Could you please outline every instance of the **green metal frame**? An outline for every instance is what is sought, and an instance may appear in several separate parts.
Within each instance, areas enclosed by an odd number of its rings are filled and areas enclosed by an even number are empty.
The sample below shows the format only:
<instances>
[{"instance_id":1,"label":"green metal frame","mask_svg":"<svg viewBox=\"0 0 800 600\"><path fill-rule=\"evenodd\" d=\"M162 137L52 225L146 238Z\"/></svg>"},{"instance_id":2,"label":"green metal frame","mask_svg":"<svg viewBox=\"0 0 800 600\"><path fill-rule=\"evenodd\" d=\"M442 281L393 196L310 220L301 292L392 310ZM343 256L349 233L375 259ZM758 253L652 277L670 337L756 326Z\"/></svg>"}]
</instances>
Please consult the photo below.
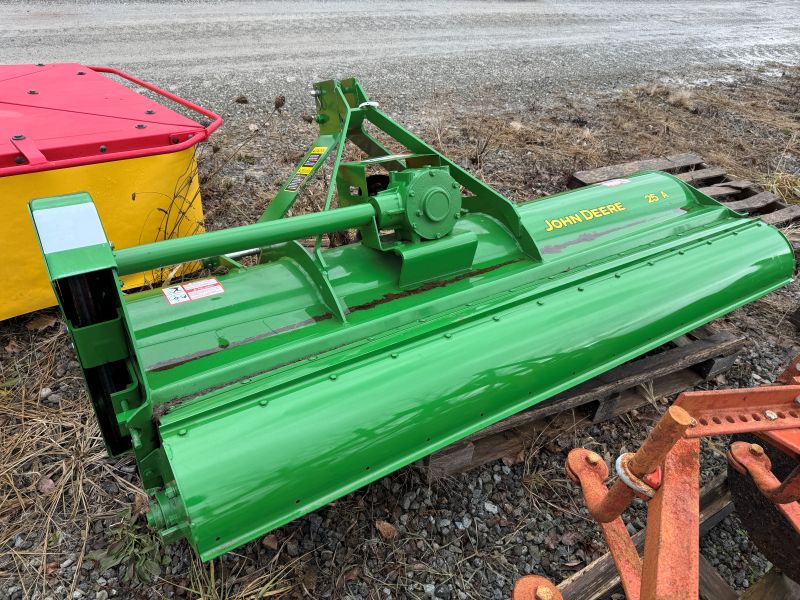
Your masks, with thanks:
<instances>
[{"instance_id":1,"label":"green metal frame","mask_svg":"<svg viewBox=\"0 0 800 600\"><path fill-rule=\"evenodd\" d=\"M320 137L256 224L113 251L87 194L33 200L30 208L48 272L61 305L109 453L132 452L152 502L148 518L168 542L185 536L206 561L446 445L595 376L790 282L794 267L793 249L779 231L736 213L674 177L651 171L516 206L384 115L367 98L355 80L316 84ZM123 294L120 276L200 259L218 271L178 286ZM332 157L339 208L332 208L333 185L322 212L285 218L302 187L327 157ZM357 228L362 239L338 248L321 248L322 234ZM368 121L409 151L393 156L363 129ZM366 153L365 160L340 163L348 138ZM259 265L245 267L232 253L261 248ZM383 168L382 184L370 190L367 174ZM297 242L310 237L318 238L310 251Z\"/></svg>"}]
</instances>

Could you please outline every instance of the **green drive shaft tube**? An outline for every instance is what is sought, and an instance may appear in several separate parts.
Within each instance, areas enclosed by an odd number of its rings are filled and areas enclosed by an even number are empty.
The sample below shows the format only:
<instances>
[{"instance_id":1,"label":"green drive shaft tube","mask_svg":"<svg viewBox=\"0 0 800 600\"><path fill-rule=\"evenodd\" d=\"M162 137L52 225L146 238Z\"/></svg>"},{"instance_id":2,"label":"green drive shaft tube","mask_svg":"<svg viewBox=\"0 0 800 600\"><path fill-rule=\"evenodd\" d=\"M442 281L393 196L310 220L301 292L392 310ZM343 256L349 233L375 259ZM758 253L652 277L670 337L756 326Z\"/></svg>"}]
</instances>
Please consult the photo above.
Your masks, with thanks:
<instances>
[{"instance_id":1,"label":"green drive shaft tube","mask_svg":"<svg viewBox=\"0 0 800 600\"><path fill-rule=\"evenodd\" d=\"M363 226L375 217L375 211L371 205L363 204L331 211L302 215L292 219L250 225L211 232L203 235L181 238L129 248L116 253L117 269L120 276L155 269L166 264L174 264L291 241L301 237L310 236Z\"/></svg>"},{"instance_id":2,"label":"green drive shaft tube","mask_svg":"<svg viewBox=\"0 0 800 600\"><path fill-rule=\"evenodd\" d=\"M593 377L789 283L795 262L790 244L778 230L734 212L671 175L647 172L515 206L412 137L401 139L413 153L385 157L386 177L365 179L380 158L342 165L337 180L340 207L313 215L268 219L256 224L114 252L106 239L90 198L83 194L32 201L31 211L50 277L62 307L109 452L135 454L143 485L153 499L148 519L167 541L186 537L204 560L209 560L474 432ZM209 268L189 280L133 293L121 293L119 275L199 259ZM308 250L293 240L354 227L362 238L345 246ZM351 117L385 122L359 95L347 100ZM261 247L260 262L247 267L225 254ZM354 88L350 85L325 83L330 94ZM309 156L327 152L320 143Z\"/></svg>"}]
</instances>

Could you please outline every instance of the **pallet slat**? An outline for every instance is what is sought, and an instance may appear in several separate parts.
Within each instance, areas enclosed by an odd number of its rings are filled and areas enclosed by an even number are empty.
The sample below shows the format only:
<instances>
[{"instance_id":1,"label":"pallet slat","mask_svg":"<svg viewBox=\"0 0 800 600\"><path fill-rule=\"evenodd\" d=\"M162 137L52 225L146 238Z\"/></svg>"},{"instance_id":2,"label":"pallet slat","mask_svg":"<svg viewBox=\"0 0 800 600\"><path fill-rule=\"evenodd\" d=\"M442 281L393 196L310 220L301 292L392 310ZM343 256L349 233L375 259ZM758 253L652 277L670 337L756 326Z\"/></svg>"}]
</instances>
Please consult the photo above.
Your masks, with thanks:
<instances>
[{"instance_id":1,"label":"pallet slat","mask_svg":"<svg viewBox=\"0 0 800 600\"><path fill-rule=\"evenodd\" d=\"M727 175L724 169L716 167L710 167L703 169L695 170L684 173L677 174L676 177L687 183L692 184L702 181L706 181L710 179L723 178Z\"/></svg>"},{"instance_id":2,"label":"pallet slat","mask_svg":"<svg viewBox=\"0 0 800 600\"><path fill-rule=\"evenodd\" d=\"M641 170L661 170L671 173L680 179L698 188L701 192L722 202L734 210L750 214L756 213L763 222L780 228L800 220L800 206L789 206L773 194L762 190L752 182L745 180L733 180L722 168L705 166L703 157L690 153L684 153L661 158L648 159L575 172L570 180L570 187L578 187L600 182L609 179L624 177ZM795 244L796 250L800 250L800 245Z\"/></svg>"},{"instance_id":3,"label":"pallet slat","mask_svg":"<svg viewBox=\"0 0 800 600\"><path fill-rule=\"evenodd\" d=\"M800 218L800 206L796 205L791 205L780 210L763 215L759 217L764 223L778 227L787 225Z\"/></svg>"},{"instance_id":4,"label":"pallet slat","mask_svg":"<svg viewBox=\"0 0 800 600\"><path fill-rule=\"evenodd\" d=\"M768 208L781 208L785 206L777 196L769 192L762 192L742 200L726 202L725 205L735 211L749 213L764 210Z\"/></svg>"},{"instance_id":5,"label":"pallet slat","mask_svg":"<svg viewBox=\"0 0 800 600\"><path fill-rule=\"evenodd\" d=\"M684 153L661 158L648 159L603 167L574 173L572 183L573 187L592 184L608 180L627 176L642 170L662 170L667 171L703 165L703 158L693 153Z\"/></svg>"},{"instance_id":6,"label":"pallet slat","mask_svg":"<svg viewBox=\"0 0 800 600\"><path fill-rule=\"evenodd\" d=\"M750 182L745 180L737 180L733 181L728 181L712 186L698 188L698 191L712 197L716 198L734 195L742 193L745 190L752 189L754 185Z\"/></svg>"}]
</instances>

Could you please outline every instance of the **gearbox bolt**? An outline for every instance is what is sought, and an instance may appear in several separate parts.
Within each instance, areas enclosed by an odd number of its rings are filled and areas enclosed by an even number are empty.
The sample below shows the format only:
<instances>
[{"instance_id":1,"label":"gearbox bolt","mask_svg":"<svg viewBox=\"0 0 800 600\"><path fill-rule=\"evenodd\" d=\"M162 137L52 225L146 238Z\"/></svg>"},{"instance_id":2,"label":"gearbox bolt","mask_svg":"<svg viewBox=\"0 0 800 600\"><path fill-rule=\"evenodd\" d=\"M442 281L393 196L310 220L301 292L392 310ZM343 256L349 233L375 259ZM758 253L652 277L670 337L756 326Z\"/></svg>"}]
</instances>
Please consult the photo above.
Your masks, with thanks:
<instances>
[{"instance_id":1,"label":"gearbox bolt","mask_svg":"<svg viewBox=\"0 0 800 600\"><path fill-rule=\"evenodd\" d=\"M778 415L773 411L771 410L767 410L766 412L765 410L765 415L766 419L770 421L774 421L778 419Z\"/></svg>"},{"instance_id":2,"label":"gearbox bolt","mask_svg":"<svg viewBox=\"0 0 800 600\"><path fill-rule=\"evenodd\" d=\"M750 444L749 449L750 453L754 455L755 456L760 456L764 454L764 450L760 445L756 444Z\"/></svg>"}]
</instances>

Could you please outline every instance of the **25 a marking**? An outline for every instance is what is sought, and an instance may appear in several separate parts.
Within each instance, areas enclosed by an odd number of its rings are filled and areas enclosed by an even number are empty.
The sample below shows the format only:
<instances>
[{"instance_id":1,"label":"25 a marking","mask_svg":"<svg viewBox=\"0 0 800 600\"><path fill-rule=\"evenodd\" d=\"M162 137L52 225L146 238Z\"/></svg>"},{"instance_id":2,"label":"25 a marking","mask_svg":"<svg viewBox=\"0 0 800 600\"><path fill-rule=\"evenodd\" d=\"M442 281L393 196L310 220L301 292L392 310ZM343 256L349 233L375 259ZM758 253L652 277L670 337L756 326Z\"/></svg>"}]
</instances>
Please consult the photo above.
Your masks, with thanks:
<instances>
[{"instance_id":1,"label":"25 a marking","mask_svg":"<svg viewBox=\"0 0 800 600\"><path fill-rule=\"evenodd\" d=\"M660 190L659 195L654 193L645 194L645 198L648 203L655 203L662 199L666 200L670 197L666 192Z\"/></svg>"}]
</instances>

